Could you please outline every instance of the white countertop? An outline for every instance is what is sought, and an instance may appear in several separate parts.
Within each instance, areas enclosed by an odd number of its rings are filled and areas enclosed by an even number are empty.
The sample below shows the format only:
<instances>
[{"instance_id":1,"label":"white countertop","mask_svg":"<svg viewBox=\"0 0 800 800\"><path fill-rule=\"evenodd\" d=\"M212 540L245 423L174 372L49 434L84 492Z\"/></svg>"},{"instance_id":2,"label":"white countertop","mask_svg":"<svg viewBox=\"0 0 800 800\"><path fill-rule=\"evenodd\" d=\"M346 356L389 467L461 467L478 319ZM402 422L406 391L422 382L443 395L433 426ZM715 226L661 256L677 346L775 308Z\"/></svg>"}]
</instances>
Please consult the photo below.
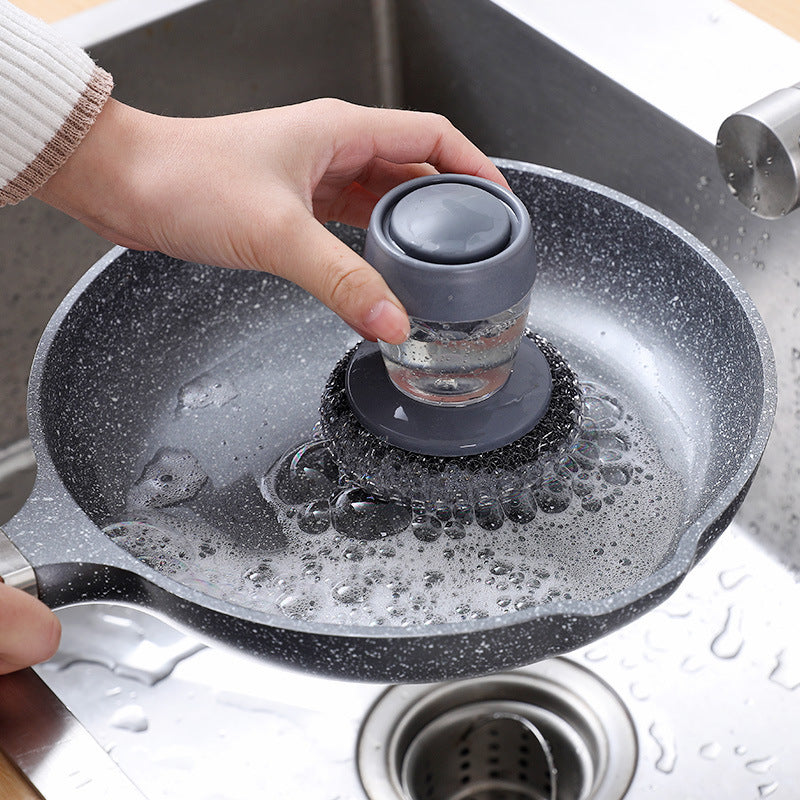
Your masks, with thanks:
<instances>
[{"instance_id":1,"label":"white countertop","mask_svg":"<svg viewBox=\"0 0 800 800\"><path fill-rule=\"evenodd\" d=\"M100 4L62 19L53 23L53 27L70 40L85 48L114 37L205 1L206 0L108 0Z\"/></svg>"},{"instance_id":2,"label":"white countertop","mask_svg":"<svg viewBox=\"0 0 800 800\"><path fill-rule=\"evenodd\" d=\"M719 123L728 115L774 91L800 81L800 43L728 0L558 0L495 0L501 6L580 58L711 142L715 141Z\"/></svg>"}]
</instances>

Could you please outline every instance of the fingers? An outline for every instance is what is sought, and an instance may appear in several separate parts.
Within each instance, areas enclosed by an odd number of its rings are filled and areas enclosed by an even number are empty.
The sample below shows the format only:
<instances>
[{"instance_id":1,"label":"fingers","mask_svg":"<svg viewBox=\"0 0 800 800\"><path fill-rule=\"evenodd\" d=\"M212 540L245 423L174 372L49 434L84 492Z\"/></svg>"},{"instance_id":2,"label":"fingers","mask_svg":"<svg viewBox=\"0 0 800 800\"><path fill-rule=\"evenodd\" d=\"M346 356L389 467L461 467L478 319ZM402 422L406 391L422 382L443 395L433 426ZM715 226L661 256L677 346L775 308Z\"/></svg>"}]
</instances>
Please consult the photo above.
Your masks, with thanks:
<instances>
[{"instance_id":1,"label":"fingers","mask_svg":"<svg viewBox=\"0 0 800 800\"><path fill-rule=\"evenodd\" d=\"M437 173L432 166L425 164L394 164L381 159L374 159L372 163L345 189L326 206L315 207L315 213L321 221L334 220L357 227L366 228L375 205L383 195L400 184L415 178Z\"/></svg>"},{"instance_id":2,"label":"fingers","mask_svg":"<svg viewBox=\"0 0 800 800\"><path fill-rule=\"evenodd\" d=\"M498 169L484 154L445 118L436 114L391 109L359 108L355 116L364 115L354 121L359 130L370 131L375 156L397 164L430 164L439 172L447 172L469 174L488 179L508 188L507 182Z\"/></svg>"},{"instance_id":3,"label":"fingers","mask_svg":"<svg viewBox=\"0 0 800 800\"><path fill-rule=\"evenodd\" d=\"M47 660L54 654L58 646L61 628L58 618L42 603L31 595L0 582L0 675L9 672Z\"/></svg>"},{"instance_id":4,"label":"fingers","mask_svg":"<svg viewBox=\"0 0 800 800\"><path fill-rule=\"evenodd\" d=\"M362 335L368 338L399 344L407 338L409 331L408 318L400 303L377 272L350 248L316 221L305 208L301 207L281 226L282 247L273 249L273 259L269 270L298 284L313 294Z\"/></svg>"},{"instance_id":5,"label":"fingers","mask_svg":"<svg viewBox=\"0 0 800 800\"><path fill-rule=\"evenodd\" d=\"M363 228L367 228L372 211L379 199L377 195L360 184L354 182L340 193L328 207L320 210L319 214L315 208L315 213L321 221L334 220L345 224Z\"/></svg>"},{"instance_id":6,"label":"fingers","mask_svg":"<svg viewBox=\"0 0 800 800\"><path fill-rule=\"evenodd\" d=\"M374 158L364 172L355 180L366 189L379 197L401 184L412 179L437 173L435 168L428 164L397 164L382 158Z\"/></svg>"}]
</instances>

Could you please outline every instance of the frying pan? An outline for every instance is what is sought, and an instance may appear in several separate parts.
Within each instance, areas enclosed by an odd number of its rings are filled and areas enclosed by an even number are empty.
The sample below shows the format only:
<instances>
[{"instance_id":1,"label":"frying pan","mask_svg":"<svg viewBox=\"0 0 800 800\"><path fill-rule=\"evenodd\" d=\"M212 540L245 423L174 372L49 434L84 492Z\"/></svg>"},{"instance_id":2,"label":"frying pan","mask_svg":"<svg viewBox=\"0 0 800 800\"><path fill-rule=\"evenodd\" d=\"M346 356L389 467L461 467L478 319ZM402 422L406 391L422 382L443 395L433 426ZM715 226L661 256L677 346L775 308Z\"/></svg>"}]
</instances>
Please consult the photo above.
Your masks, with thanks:
<instances>
[{"instance_id":1,"label":"frying pan","mask_svg":"<svg viewBox=\"0 0 800 800\"><path fill-rule=\"evenodd\" d=\"M213 494L214 526L232 554L243 548L270 553L288 546L290 536L277 511L260 496L259 480L286 450L307 439L318 417L318 401L331 368L356 338L331 312L293 285L269 275L183 263L159 254L114 249L90 269L63 301L44 333L32 367L28 414L39 474L31 498L6 528L7 575L32 569L39 598L52 607L84 601L110 599L142 605L213 640L314 673L371 681L431 681L488 673L572 650L627 623L664 600L731 520L746 493L765 447L776 405L776 378L769 340L755 306L723 264L707 248L662 215L603 186L538 166L504 160L499 164L531 214L540 269L529 324L559 348L582 381L597 381L625 395L683 485L678 526L654 533L661 555L647 572L589 599L563 595L502 615L419 624L375 626L289 618L276 609L251 608L226 593L223 576L189 580L157 554L138 560L102 530L123 518L130 493L159 454L202 464L194 510ZM357 250L362 245L362 231L333 225L334 232ZM196 513L175 534L192 549L192 523L205 524ZM580 531L574 533L577 560L582 559ZM653 547L653 531L640 548ZM493 535L510 536L506 526Z\"/></svg>"}]
</instances>

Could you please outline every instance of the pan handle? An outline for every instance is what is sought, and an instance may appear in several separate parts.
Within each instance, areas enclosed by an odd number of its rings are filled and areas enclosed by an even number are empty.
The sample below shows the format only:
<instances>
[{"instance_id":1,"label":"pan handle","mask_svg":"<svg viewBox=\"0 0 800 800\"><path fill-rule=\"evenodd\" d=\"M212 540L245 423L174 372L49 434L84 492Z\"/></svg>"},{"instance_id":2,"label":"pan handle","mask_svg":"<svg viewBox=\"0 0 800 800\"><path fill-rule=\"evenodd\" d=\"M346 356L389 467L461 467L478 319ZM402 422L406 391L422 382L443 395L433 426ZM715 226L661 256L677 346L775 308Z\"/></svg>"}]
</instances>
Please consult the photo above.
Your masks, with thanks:
<instances>
[{"instance_id":1,"label":"pan handle","mask_svg":"<svg viewBox=\"0 0 800 800\"><path fill-rule=\"evenodd\" d=\"M35 597L39 596L38 582L32 566L8 537L0 527L0 580L9 585L27 592Z\"/></svg>"}]
</instances>

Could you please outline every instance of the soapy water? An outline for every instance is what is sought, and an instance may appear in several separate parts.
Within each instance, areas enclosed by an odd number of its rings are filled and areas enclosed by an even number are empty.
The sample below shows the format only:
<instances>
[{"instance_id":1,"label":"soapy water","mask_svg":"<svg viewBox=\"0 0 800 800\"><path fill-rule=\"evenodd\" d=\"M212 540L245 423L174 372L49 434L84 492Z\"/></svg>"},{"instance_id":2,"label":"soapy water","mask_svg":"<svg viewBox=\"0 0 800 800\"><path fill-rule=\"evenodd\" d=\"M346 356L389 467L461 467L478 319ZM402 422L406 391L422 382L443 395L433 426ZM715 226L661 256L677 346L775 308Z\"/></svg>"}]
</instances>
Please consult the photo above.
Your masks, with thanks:
<instances>
[{"instance_id":1,"label":"soapy water","mask_svg":"<svg viewBox=\"0 0 800 800\"><path fill-rule=\"evenodd\" d=\"M193 454L172 448L160 448L129 491L126 519L106 527L107 535L146 564L209 595L243 606L293 619L343 625L398 626L452 622L504 615L561 600L589 601L605 598L652 574L669 555L684 521L684 490L679 476L666 466L647 430L622 400L595 384L583 383L582 422L574 438L559 452L545 454L492 495L464 496L450 503L408 505L377 499L343 477L320 434L291 449L261 478L261 494L243 499L237 518L249 524L248 536L210 512L214 491Z\"/></svg>"}]
</instances>

